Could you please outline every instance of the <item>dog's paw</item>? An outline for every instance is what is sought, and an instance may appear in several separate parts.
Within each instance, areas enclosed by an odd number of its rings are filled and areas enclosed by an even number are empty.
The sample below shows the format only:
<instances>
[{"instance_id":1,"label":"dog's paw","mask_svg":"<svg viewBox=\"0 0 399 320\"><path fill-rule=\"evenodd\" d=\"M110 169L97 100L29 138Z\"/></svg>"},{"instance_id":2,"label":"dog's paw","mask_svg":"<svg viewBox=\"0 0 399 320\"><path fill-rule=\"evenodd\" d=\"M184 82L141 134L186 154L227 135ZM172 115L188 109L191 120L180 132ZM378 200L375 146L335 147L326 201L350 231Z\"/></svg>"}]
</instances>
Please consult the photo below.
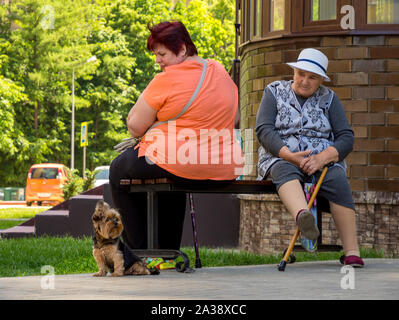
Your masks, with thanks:
<instances>
[{"instance_id":1,"label":"dog's paw","mask_svg":"<svg viewBox=\"0 0 399 320\"><path fill-rule=\"evenodd\" d=\"M148 275L152 274L149 269L148 270L146 266L144 263L140 262L135 262L131 267L126 270L125 271L125 275ZM154 269L156 269L155 267Z\"/></svg>"},{"instance_id":2,"label":"dog's paw","mask_svg":"<svg viewBox=\"0 0 399 320\"><path fill-rule=\"evenodd\" d=\"M107 273L104 271L100 271L98 272L93 274L93 277L102 277L106 276Z\"/></svg>"}]
</instances>

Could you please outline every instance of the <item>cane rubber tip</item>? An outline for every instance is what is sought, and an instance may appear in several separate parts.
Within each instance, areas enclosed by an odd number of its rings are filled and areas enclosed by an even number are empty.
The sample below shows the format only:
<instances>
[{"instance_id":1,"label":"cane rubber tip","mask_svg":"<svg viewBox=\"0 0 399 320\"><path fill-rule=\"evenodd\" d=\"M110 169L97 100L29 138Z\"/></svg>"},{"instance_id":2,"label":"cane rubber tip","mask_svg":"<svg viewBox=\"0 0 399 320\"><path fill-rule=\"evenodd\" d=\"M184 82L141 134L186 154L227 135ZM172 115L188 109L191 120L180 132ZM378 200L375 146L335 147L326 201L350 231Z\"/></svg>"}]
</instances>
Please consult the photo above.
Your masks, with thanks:
<instances>
[{"instance_id":1,"label":"cane rubber tip","mask_svg":"<svg viewBox=\"0 0 399 320\"><path fill-rule=\"evenodd\" d=\"M285 271L285 269L287 262L283 260L282 260L278 266L278 270L281 271Z\"/></svg>"},{"instance_id":2,"label":"cane rubber tip","mask_svg":"<svg viewBox=\"0 0 399 320\"><path fill-rule=\"evenodd\" d=\"M198 268L202 268L202 264L200 260L196 260L195 267Z\"/></svg>"}]
</instances>

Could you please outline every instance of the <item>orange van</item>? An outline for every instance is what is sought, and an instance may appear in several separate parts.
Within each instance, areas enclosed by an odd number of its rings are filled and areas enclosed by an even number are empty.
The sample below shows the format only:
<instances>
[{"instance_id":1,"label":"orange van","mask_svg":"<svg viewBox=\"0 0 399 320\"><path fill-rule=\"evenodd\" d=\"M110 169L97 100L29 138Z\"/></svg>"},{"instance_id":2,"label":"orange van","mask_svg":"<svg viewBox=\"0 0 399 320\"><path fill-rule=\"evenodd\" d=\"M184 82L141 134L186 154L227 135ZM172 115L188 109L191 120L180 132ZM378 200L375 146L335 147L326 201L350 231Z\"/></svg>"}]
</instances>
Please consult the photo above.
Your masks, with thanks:
<instances>
[{"instance_id":1,"label":"orange van","mask_svg":"<svg viewBox=\"0 0 399 320\"><path fill-rule=\"evenodd\" d=\"M26 187L25 198L27 205L29 206L36 201L40 206L44 202L58 203L64 201L62 189L67 180L67 173L66 168L63 164L49 163L44 163L42 164L36 164L31 167L28 174Z\"/></svg>"}]
</instances>

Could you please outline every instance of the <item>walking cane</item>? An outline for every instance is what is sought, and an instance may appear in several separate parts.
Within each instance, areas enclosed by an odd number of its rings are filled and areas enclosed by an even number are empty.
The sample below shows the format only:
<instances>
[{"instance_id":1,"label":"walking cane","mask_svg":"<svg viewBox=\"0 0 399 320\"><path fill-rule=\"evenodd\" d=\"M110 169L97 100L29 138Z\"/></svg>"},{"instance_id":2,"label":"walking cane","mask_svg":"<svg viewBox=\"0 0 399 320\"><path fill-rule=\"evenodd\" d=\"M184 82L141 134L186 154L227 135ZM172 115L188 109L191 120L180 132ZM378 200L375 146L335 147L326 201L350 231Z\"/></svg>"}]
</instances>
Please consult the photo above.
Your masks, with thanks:
<instances>
[{"instance_id":1,"label":"walking cane","mask_svg":"<svg viewBox=\"0 0 399 320\"><path fill-rule=\"evenodd\" d=\"M294 247L300 232L298 226L294 235L289 245L288 249L287 249L283 258L278 266L278 270L281 271L285 271L285 268L288 260ZM319 190L327 172L328 168L328 166L324 167L321 175L317 183L314 191L308 203L308 210L310 210L316 197Z\"/></svg>"},{"instance_id":2,"label":"walking cane","mask_svg":"<svg viewBox=\"0 0 399 320\"><path fill-rule=\"evenodd\" d=\"M193 235L194 241L195 250L196 258L195 267L198 268L202 268L202 264L200 259L199 252L197 236L196 220L195 215L193 200L193 194L191 193L189 194L190 202L190 210L192 222Z\"/></svg>"}]
</instances>

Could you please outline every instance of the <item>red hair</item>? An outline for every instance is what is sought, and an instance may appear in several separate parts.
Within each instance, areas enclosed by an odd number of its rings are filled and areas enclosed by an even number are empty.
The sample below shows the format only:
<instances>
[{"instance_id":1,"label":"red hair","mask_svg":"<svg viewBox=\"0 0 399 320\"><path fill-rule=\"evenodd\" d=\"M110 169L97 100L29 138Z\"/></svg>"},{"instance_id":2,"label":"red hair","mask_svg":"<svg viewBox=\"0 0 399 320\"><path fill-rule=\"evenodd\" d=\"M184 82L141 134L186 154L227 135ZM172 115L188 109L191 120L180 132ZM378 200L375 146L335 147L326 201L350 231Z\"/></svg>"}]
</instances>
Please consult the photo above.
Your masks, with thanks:
<instances>
[{"instance_id":1,"label":"red hair","mask_svg":"<svg viewBox=\"0 0 399 320\"><path fill-rule=\"evenodd\" d=\"M161 44L171 51L176 55L178 54L184 44L186 47L186 54L189 56L197 55L198 53L196 48L186 28L183 23L176 21L171 22L162 22L152 27L148 26L148 28L151 34L147 40L147 48L149 51L153 51L156 45Z\"/></svg>"}]
</instances>

